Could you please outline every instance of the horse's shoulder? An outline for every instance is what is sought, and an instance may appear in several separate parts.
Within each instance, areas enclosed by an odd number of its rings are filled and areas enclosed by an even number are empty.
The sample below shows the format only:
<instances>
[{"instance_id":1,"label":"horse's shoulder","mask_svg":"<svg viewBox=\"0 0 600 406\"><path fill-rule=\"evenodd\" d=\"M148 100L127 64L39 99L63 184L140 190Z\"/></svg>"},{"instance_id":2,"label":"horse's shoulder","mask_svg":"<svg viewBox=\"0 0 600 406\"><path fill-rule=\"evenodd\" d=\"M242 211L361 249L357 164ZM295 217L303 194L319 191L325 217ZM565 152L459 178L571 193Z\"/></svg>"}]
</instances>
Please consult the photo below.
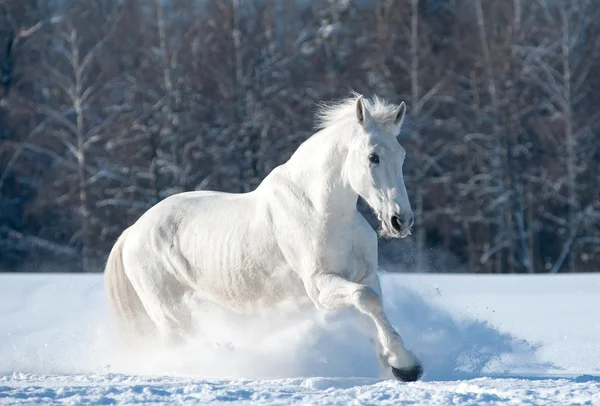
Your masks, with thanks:
<instances>
[{"instance_id":1,"label":"horse's shoulder","mask_svg":"<svg viewBox=\"0 0 600 406\"><path fill-rule=\"evenodd\" d=\"M267 176L261 184L259 188L260 194L268 200L278 205L281 204L289 205L295 203L301 203L304 199L304 190L286 174L284 170L278 167Z\"/></svg>"},{"instance_id":2,"label":"horse's shoulder","mask_svg":"<svg viewBox=\"0 0 600 406\"><path fill-rule=\"evenodd\" d=\"M276 169L268 175L256 191L258 198L265 206L275 229L285 230L283 234L291 233L306 237L306 233L313 233L320 223L314 221L315 217L315 210L310 200L301 185L299 185L287 174L285 170Z\"/></svg>"}]
</instances>

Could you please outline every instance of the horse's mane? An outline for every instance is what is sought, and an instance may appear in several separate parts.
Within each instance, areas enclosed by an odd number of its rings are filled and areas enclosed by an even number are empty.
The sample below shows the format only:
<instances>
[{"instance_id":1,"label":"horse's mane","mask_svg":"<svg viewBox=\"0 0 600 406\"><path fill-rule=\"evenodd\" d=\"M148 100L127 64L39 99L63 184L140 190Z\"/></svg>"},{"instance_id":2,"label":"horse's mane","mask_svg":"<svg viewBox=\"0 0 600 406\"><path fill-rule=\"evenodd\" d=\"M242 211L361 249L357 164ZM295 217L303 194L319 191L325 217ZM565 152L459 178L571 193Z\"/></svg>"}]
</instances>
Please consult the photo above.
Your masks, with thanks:
<instances>
[{"instance_id":1,"label":"horse's mane","mask_svg":"<svg viewBox=\"0 0 600 406\"><path fill-rule=\"evenodd\" d=\"M323 129L341 123L347 124L356 121L356 104L360 94L353 92L351 97L335 102L327 103L320 103L316 115L315 125L316 129ZM383 126L393 128L397 105L393 105L375 95L372 99L364 98L365 105L372 118L377 121Z\"/></svg>"}]
</instances>

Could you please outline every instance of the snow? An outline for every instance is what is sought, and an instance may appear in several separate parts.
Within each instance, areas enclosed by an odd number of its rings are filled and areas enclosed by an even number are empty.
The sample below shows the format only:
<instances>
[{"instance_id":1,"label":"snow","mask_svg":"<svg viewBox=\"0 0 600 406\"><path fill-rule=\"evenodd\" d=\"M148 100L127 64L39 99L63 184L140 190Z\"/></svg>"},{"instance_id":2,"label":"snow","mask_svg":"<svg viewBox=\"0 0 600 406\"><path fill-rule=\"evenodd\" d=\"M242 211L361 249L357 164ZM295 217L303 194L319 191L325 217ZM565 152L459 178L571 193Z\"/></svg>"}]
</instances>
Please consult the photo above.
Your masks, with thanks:
<instances>
[{"instance_id":1,"label":"snow","mask_svg":"<svg viewBox=\"0 0 600 406\"><path fill-rule=\"evenodd\" d=\"M198 315L210 321L211 328L191 342L166 351L144 346L124 354L117 350L109 329L101 275L51 274L0 274L0 404L101 404L149 402L163 404L194 403L327 404L600 404L600 275L473 275L385 274L382 281L388 314L408 345L423 361L425 374L422 381L406 384L380 375L368 340L360 334L348 314L324 315L312 311L291 317L280 315L267 320L231 317L216 313Z\"/></svg>"}]
</instances>

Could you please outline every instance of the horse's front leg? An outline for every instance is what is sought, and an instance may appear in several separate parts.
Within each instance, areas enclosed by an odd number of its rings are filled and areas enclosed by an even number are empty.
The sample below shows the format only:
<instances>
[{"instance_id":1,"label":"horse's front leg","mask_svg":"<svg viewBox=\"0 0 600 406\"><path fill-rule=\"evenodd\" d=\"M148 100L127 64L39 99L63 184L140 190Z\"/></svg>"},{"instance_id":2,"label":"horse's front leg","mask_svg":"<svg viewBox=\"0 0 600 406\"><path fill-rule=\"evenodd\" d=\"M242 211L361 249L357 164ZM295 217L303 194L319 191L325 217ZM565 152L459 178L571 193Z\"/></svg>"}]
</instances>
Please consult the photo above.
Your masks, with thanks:
<instances>
[{"instance_id":1,"label":"horse's front leg","mask_svg":"<svg viewBox=\"0 0 600 406\"><path fill-rule=\"evenodd\" d=\"M377 276L368 282L370 286L349 281L337 274L330 273L316 274L311 278L318 295L318 306L332 310L353 306L374 325L376 332L376 338L380 352L380 356L391 366L394 376L398 379L404 381L416 381L422 374L422 368L416 357L405 348L402 338L393 328L386 315L383 308Z\"/></svg>"},{"instance_id":2,"label":"horse's front leg","mask_svg":"<svg viewBox=\"0 0 600 406\"><path fill-rule=\"evenodd\" d=\"M377 293L379 300L378 308L382 317L388 325L392 333L393 337L397 337L398 340L395 344L397 353L407 352L409 357L414 361L414 368L411 372L410 368L398 368L388 361L389 357L387 356L386 351L381 345L378 336L373 337L373 344L377 353L382 361L387 361L385 366L390 366L394 375L398 379L408 381L419 379L423 372L422 368L417 358L409 351L405 347L401 337L388 320L382 305L382 292L379 278L377 272L371 272L359 283L369 286ZM412 375L417 377L413 379L406 379ZM372 322L368 316L366 320ZM378 334L379 336L379 329L375 329ZM372 331L372 323L370 331Z\"/></svg>"}]
</instances>

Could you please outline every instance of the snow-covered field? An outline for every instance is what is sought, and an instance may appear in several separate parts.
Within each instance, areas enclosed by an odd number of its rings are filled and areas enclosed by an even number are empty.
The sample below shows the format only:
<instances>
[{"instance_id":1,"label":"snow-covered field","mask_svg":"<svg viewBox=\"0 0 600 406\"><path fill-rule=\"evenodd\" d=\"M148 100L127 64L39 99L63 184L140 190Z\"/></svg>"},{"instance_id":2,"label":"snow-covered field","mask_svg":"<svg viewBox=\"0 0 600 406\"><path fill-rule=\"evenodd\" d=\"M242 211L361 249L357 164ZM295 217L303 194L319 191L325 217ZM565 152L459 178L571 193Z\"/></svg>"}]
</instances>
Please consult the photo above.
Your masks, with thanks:
<instances>
[{"instance_id":1,"label":"snow-covered field","mask_svg":"<svg viewBox=\"0 0 600 406\"><path fill-rule=\"evenodd\" d=\"M212 328L202 337L177 349L162 352L154 348L139 348L133 353L117 353L108 327L101 275L0 274L0 404L100 404L149 402L167 404L186 403L331 404L600 404L600 275L508 276L444 275L383 275L385 300L391 320L404 337L407 344L424 362L425 374L422 381L407 384L380 377L370 345L346 315L326 316L311 313L273 320L228 319L207 313Z\"/></svg>"}]
</instances>

